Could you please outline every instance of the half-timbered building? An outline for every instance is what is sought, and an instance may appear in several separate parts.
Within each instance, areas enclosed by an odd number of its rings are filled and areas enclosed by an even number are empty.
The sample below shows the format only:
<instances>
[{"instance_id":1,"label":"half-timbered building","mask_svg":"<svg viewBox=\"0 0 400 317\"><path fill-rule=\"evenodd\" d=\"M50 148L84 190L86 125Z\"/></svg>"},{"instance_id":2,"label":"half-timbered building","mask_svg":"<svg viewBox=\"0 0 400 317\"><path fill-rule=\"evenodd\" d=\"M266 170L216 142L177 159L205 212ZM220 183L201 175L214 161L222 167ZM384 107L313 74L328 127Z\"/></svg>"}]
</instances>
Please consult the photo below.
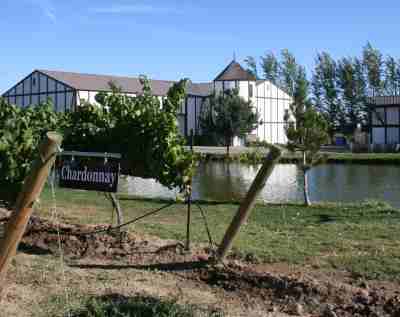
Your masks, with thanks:
<instances>
[{"instance_id":1,"label":"half-timbered building","mask_svg":"<svg viewBox=\"0 0 400 317\"><path fill-rule=\"evenodd\" d=\"M370 140L371 144L388 145L393 145L400 144L400 96L378 96L370 98L369 99L368 103L370 111Z\"/></svg>"},{"instance_id":2,"label":"half-timbered building","mask_svg":"<svg viewBox=\"0 0 400 317\"><path fill-rule=\"evenodd\" d=\"M291 100L290 96L267 80L258 80L247 71L236 61L232 61L212 82L202 83L193 83L189 81L187 88L187 95L178 115L179 126L182 134L188 136L192 129L195 135L201 135L200 117L207 98L214 93L222 93L229 89L237 88L240 96L252 103L254 110L258 112L261 123L257 129L251 133L254 139L271 143L286 143L287 139L284 130L284 116L289 107ZM96 104L96 94L100 92L111 92L110 82L120 88L122 93L134 97L141 93L142 89L139 78L103 75L88 74L39 69L34 71L5 92L2 96L9 103L24 107L41 103L50 99L54 106L55 111L74 111L86 102ZM150 84L153 94L162 100L175 81L161 80L150 80ZM244 140L235 138L234 145L244 144Z\"/></svg>"}]
</instances>

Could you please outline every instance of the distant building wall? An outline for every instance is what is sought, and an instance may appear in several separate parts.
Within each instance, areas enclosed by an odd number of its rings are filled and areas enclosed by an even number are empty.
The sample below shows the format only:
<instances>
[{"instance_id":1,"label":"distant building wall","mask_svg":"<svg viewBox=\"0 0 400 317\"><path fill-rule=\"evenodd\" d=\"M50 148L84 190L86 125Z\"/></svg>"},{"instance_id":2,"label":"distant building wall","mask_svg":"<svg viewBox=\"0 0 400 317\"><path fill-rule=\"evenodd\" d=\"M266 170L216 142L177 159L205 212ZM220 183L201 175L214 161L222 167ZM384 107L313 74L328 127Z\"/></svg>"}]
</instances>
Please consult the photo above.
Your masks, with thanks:
<instances>
[{"instance_id":1,"label":"distant building wall","mask_svg":"<svg viewBox=\"0 0 400 317\"><path fill-rule=\"evenodd\" d=\"M6 92L3 96L9 104L14 104L21 107L27 107L31 105L36 105L40 103L45 102L49 99L53 102L56 111L70 111L75 107L76 103L75 98L77 90L37 71L29 75Z\"/></svg>"},{"instance_id":2,"label":"distant building wall","mask_svg":"<svg viewBox=\"0 0 400 317\"><path fill-rule=\"evenodd\" d=\"M214 92L218 94L231 89L238 89L240 96L251 103L255 112L259 113L260 126L251 133L253 138L270 143L286 143L287 141L284 129L284 117L292 99L286 93L268 81L244 80L217 80L209 84L206 91L193 91L189 93L180 107L177 120L181 134L187 137L192 129L195 135L202 135L200 120L208 95ZM45 102L49 99L53 102L55 111L61 112L66 111L73 111L83 103L87 102L97 105L96 96L100 91L87 90L86 79L80 81L80 88L67 81L69 84L60 81L62 77L52 78L54 72L38 71L33 72L8 90L3 96L9 103L24 107ZM399 127L395 129L388 127L383 130L379 127L374 127L373 135L377 141L398 141L395 137ZM244 145L245 139L235 138L232 145ZM158 96L161 107L167 93L161 89L162 96ZM388 110L388 117L390 122L396 119L391 119L394 114ZM126 93L127 96L136 97L136 93ZM68 86L72 84L75 88Z\"/></svg>"},{"instance_id":3,"label":"distant building wall","mask_svg":"<svg viewBox=\"0 0 400 317\"><path fill-rule=\"evenodd\" d=\"M255 97L253 99L253 103L257 110L261 123L256 130L255 133L259 140L268 142L269 143L276 143L283 144L287 143L287 139L284 128L285 124L284 120L285 114L289 109L290 104L292 101L291 97L282 90L268 81L259 81L257 84Z\"/></svg>"},{"instance_id":4,"label":"distant building wall","mask_svg":"<svg viewBox=\"0 0 400 317\"><path fill-rule=\"evenodd\" d=\"M287 139L284 128L285 126L284 117L289 108L292 99L289 95L270 82L265 80L259 81L241 81L234 80L230 81L214 81L215 94L219 94L231 89L238 89L240 96L245 100L250 101L255 111L258 113L261 124L250 134L261 141L265 141L269 143L278 143L283 144L287 143ZM193 96L188 97L187 118L188 134L192 128L197 134L201 134L199 127L202 106L205 98L200 102L195 103L196 98ZM245 140L238 138L234 138L233 142L233 146L244 145Z\"/></svg>"},{"instance_id":5,"label":"distant building wall","mask_svg":"<svg viewBox=\"0 0 400 317\"><path fill-rule=\"evenodd\" d=\"M388 144L386 145L400 144L400 105L374 105L373 109L371 112L371 143L374 144Z\"/></svg>"}]
</instances>

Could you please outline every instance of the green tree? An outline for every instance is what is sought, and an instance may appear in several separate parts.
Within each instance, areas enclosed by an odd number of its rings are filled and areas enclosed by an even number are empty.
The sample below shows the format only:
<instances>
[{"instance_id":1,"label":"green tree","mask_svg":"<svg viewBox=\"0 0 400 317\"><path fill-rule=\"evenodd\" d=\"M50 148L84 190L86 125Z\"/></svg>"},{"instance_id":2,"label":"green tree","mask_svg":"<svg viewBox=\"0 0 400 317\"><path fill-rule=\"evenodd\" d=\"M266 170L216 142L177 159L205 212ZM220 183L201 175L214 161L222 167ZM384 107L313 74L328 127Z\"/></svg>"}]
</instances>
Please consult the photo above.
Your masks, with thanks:
<instances>
[{"instance_id":1,"label":"green tree","mask_svg":"<svg viewBox=\"0 0 400 317\"><path fill-rule=\"evenodd\" d=\"M400 67L399 62L395 58L391 56L387 56L384 63L385 65L385 73L384 86L385 94L390 95L399 95L400 91Z\"/></svg>"},{"instance_id":2,"label":"green tree","mask_svg":"<svg viewBox=\"0 0 400 317\"><path fill-rule=\"evenodd\" d=\"M366 46L363 49L363 62L366 72L366 76L368 80L368 86L369 94L373 96L380 95L382 91L384 85L383 76L384 70L383 68L384 64L382 55L380 51L374 47L368 42Z\"/></svg>"},{"instance_id":3,"label":"green tree","mask_svg":"<svg viewBox=\"0 0 400 317\"><path fill-rule=\"evenodd\" d=\"M285 129L288 140L288 149L292 151L300 151L302 154L302 160L299 164L303 174L303 184L304 202L307 206L311 205L308 186L308 173L311 168L323 161L323 157L319 152L322 145L328 141L328 125L323 115L316 110L308 97L309 84L307 80L304 68L300 67L297 72L294 88L293 102L290 106L290 111L285 117Z\"/></svg>"},{"instance_id":4,"label":"green tree","mask_svg":"<svg viewBox=\"0 0 400 317\"><path fill-rule=\"evenodd\" d=\"M293 96L296 77L296 73L299 65L298 65L294 56L289 50L283 49L280 54L280 58L277 58L272 52L268 52L261 56L261 60L260 64L262 71L263 78L278 86L291 96ZM257 67L255 59L252 57L247 57L245 61L247 65L250 72L254 74L257 73Z\"/></svg>"},{"instance_id":5,"label":"green tree","mask_svg":"<svg viewBox=\"0 0 400 317\"><path fill-rule=\"evenodd\" d=\"M253 75L254 77L258 79L259 78L258 76L257 63L255 58L251 56L247 56L247 58L243 61L246 63L247 67L247 71Z\"/></svg>"},{"instance_id":6,"label":"green tree","mask_svg":"<svg viewBox=\"0 0 400 317\"><path fill-rule=\"evenodd\" d=\"M311 85L315 107L323 114L327 121L329 126L329 134L332 139L335 132L340 130L344 122L345 114L339 97L339 93L337 85L337 66L335 61L327 52L317 53Z\"/></svg>"},{"instance_id":7,"label":"green tree","mask_svg":"<svg viewBox=\"0 0 400 317\"><path fill-rule=\"evenodd\" d=\"M281 50L281 60L279 66L279 80L278 82L280 87L284 90L291 96L293 96L295 91L297 73L298 73L299 66L297 63L294 55L286 49Z\"/></svg>"},{"instance_id":8,"label":"green tree","mask_svg":"<svg viewBox=\"0 0 400 317\"><path fill-rule=\"evenodd\" d=\"M250 102L239 96L239 93L237 89L233 89L220 94L211 96L208 101L208 104L204 108L200 119L200 123L202 130L205 134L213 134L217 136L227 148L227 154L229 157L229 149L232 143L234 137L244 137L259 126L258 115L253 109Z\"/></svg>"},{"instance_id":9,"label":"green tree","mask_svg":"<svg viewBox=\"0 0 400 317\"><path fill-rule=\"evenodd\" d=\"M265 79L276 85L279 83L279 62L275 55L271 52L267 52L264 56L261 57L261 66L263 73Z\"/></svg>"},{"instance_id":10,"label":"green tree","mask_svg":"<svg viewBox=\"0 0 400 317\"><path fill-rule=\"evenodd\" d=\"M343 103L344 105L346 117L346 122L351 131L355 129L358 123L362 124L366 124L368 112L366 106L366 84L364 75L362 62L356 58L342 58L338 63L338 85L340 89Z\"/></svg>"},{"instance_id":11,"label":"green tree","mask_svg":"<svg viewBox=\"0 0 400 317\"><path fill-rule=\"evenodd\" d=\"M155 179L162 184L170 188L178 187L182 190L186 188L193 170L193 159L191 153L184 148L185 141L178 131L177 114L178 110L185 96L186 80L181 81L173 85L162 105L157 97L153 96L147 79L141 77L141 82L143 86L143 94L136 97L129 97L120 93L116 87L112 93L104 93L97 95L97 100L100 105L85 104L72 113L55 113L53 104L47 103L36 107L22 108L8 104L0 98L0 183L15 184L20 185L25 177L32 161L35 157L38 144L45 132L52 130L59 130L64 136L63 149L68 150L110 152L122 153L122 159L121 166L124 174Z\"/></svg>"}]
</instances>

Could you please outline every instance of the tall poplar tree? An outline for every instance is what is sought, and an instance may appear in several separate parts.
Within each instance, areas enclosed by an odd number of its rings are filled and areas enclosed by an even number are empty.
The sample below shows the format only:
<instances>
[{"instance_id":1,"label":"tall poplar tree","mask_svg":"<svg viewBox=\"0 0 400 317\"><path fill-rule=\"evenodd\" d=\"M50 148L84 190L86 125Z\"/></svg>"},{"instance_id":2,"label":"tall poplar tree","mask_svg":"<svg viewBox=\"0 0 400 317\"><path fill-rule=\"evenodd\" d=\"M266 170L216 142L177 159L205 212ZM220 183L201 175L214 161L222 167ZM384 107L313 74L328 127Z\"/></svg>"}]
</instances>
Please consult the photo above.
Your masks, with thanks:
<instances>
[{"instance_id":1,"label":"tall poplar tree","mask_svg":"<svg viewBox=\"0 0 400 317\"><path fill-rule=\"evenodd\" d=\"M373 96L380 95L382 91L384 85L383 76L384 70L383 68L384 64L382 55L380 51L374 47L368 42L366 46L363 49L363 62L366 72L366 76L368 80L368 93Z\"/></svg>"},{"instance_id":2,"label":"tall poplar tree","mask_svg":"<svg viewBox=\"0 0 400 317\"><path fill-rule=\"evenodd\" d=\"M326 51L321 53L318 53L315 62L315 66L311 84L314 104L319 111L323 114L327 121L329 126L329 134L332 139L335 132L340 131L343 125L345 116L343 108L339 97L339 93L337 85L337 66L335 61Z\"/></svg>"},{"instance_id":3,"label":"tall poplar tree","mask_svg":"<svg viewBox=\"0 0 400 317\"><path fill-rule=\"evenodd\" d=\"M361 61L356 58L342 58L338 63L338 85L341 91L342 99L344 104L347 124L353 132L358 123L362 124L366 124L367 117L367 113L365 95L365 83L363 73L363 66Z\"/></svg>"},{"instance_id":4,"label":"tall poplar tree","mask_svg":"<svg viewBox=\"0 0 400 317\"><path fill-rule=\"evenodd\" d=\"M294 95L299 66L298 65L294 55L286 49L281 50L281 58L279 70L279 79L280 77L279 83L281 88L285 90L290 96Z\"/></svg>"},{"instance_id":5,"label":"tall poplar tree","mask_svg":"<svg viewBox=\"0 0 400 317\"><path fill-rule=\"evenodd\" d=\"M391 56L387 56L384 62L385 68L384 90L385 94L390 95L399 95L400 91L400 67L399 62L395 58Z\"/></svg>"},{"instance_id":6,"label":"tall poplar tree","mask_svg":"<svg viewBox=\"0 0 400 317\"><path fill-rule=\"evenodd\" d=\"M264 78L276 85L279 85L279 62L276 56L271 52L267 52L264 56L261 57L261 66Z\"/></svg>"},{"instance_id":7,"label":"tall poplar tree","mask_svg":"<svg viewBox=\"0 0 400 317\"><path fill-rule=\"evenodd\" d=\"M258 79L258 72L256 59L252 56L247 56L245 60L244 61L247 66L247 71L251 73L254 77Z\"/></svg>"}]
</instances>

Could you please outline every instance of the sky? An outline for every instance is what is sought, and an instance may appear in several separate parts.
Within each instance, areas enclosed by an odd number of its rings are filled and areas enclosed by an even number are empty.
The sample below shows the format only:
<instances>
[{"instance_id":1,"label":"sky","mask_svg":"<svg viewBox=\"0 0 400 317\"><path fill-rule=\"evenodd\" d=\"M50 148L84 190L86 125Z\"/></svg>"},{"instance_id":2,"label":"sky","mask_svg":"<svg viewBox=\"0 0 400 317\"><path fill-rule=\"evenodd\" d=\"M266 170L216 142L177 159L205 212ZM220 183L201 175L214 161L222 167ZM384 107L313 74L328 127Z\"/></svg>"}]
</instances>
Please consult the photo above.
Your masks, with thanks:
<instances>
[{"instance_id":1,"label":"sky","mask_svg":"<svg viewBox=\"0 0 400 317\"><path fill-rule=\"evenodd\" d=\"M154 79L176 80L186 77L195 82L211 81L235 56L237 61L241 62L250 55L258 58L268 51L279 53L284 47L294 53L299 63L304 65L311 71L316 52L328 51L335 57L359 55L363 46L369 41L384 53L400 57L400 46L397 41L400 28L400 1L337 0L333 1L310 0L296 1L278 1L254 0L250 1L204 0L190 1L166 0L160 1L130 0L0 0L0 94L35 69L46 69L129 76L144 74Z\"/></svg>"}]
</instances>

